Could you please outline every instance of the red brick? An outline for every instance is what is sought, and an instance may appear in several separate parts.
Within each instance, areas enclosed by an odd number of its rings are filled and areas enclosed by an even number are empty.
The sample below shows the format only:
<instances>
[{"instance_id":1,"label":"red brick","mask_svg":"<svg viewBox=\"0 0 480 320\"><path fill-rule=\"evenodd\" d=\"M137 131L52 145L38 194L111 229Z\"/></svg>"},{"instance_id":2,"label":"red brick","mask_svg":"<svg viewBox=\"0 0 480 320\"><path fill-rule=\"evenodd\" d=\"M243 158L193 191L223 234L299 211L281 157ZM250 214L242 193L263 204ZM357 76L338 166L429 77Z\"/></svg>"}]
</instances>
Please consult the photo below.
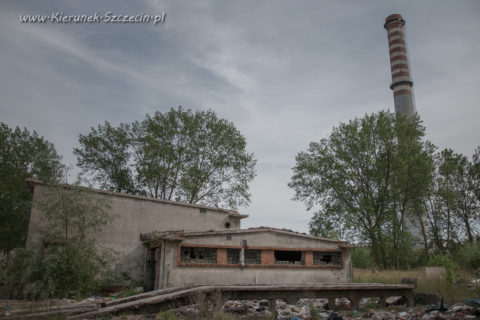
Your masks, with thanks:
<instances>
[{"instance_id":1,"label":"red brick","mask_svg":"<svg viewBox=\"0 0 480 320\"><path fill-rule=\"evenodd\" d=\"M261 253L261 263L262 265L266 264L271 265L271 264L275 264L275 260L274 251L272 250L262 250Z\"/></svg>"},{"instance_id":2,"label":"red brick","mask_svg":"<svg viewBox=\"0 0 480 320\"><path fill-rule=\"evenodd\" d=\"M306 251L304 254L304 258L305 266L312 266L313 264L313 252L311 251Z\"/></svg>"},{"instance_id":3,"label":"red brick","mask_svg":"<svg viewBox=\"0 0 480 320\"><path fill-rule=\"evenodd\" d=\"M227 264L227 249L223 248L217 248L217 264Z\"/></svg>"}]
</instances>

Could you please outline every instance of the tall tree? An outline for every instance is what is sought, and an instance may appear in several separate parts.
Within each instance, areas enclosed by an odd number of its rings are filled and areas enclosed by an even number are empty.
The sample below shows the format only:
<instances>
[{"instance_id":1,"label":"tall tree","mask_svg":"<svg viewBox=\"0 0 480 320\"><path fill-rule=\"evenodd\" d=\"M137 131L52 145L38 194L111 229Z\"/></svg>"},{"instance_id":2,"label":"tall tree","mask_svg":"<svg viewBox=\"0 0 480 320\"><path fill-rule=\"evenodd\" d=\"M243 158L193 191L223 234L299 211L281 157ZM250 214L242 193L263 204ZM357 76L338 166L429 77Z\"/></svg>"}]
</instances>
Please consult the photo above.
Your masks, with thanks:
<instances>
[{"instance_id":1,"label":"tall tree","mask_svg":"<svg viewBox=\"0 0 480 320\"><path fill-rule=\"evenodd\" d=\"M468 241L472 243L476 236L479 223L479 214L480 206L475 193L476 186L474 165L463 155L454 153L452 149L445 149L438 155L439 187L438 191L444 203L444 207L446 212L446 219L448 223L447 241L447 245L454 240L462 240L462 233L465 234ZM462 232L454 232L459 229L455 224L454 220L458 221L462 226ZM454 239L450 238L450 233L454 233Z\"/></svg>"},{"instance_id":2,"label":"tall tree","mask_svg":"<svg viewBox=\"0 0 480 320\"><path fill-rule=\"evenodd\" d=\"M408 119L402 116L387 112L380 112L341 124L333 130L329 137L316 142L312 142L306 152L300 152L296 157L296 164L293 176L289 186L295 190L295 199L304 201L309 209L318 205L320 210L315 213L310 225L310 232L318 232L324 224L342 231L346 239L367 241L371 245L376 265L387 268L387 241L396 241L399 249L402 235L405 230L405 218L416 200L419 189L423 187L415 185L419 183L424 186L429 183L431 167L431 149L429 143L422 140L424 129L421 125L419 118ZM399 238L392 240L392 236Z\"/></svg>"},{"instance_id":3,"label":"tall tree","mask_svg":"<svg viewBox=\"0 0 480 320\"><path fill-rule=\"evenodd\" d=\"M91 175L93 181L99 184L101 188L109 191L133 193L136 191L130 166L131 152L130 148L131 144L131 140L129 134L129 126L122 124L117 128L111 126L109 122L105 121L104 125L100 125L96 128L92 127L90 133L79 136L80 148L74 148L74 153L77 157L77 165L82 169L82 173Z\"/></svg>"},{"instance_id":4,"label":"tall tree","mask_svg":"<svg viewBox=\"0 0 480 320\"><path fill-rule=\"evenodd\" d=\"M24 246L28 227L32 195L24 179L32 178L47 182L57 182L61 180L63 166L61 162L61 158L57 153L53 145L35 132L31 132L24 128L23 130L18 127L11 129L5 123L0 123L0 239L0 248L8 254L13 248Z\"/></svg>"},{"instance_id":5,"label":"tall tree","mask_svg":"<svg viewBox=\"0 0 480 320\"><path fill-rule=\"evenodd\" d=\"M246 140L232 123L218 118L212 110L193 112L180 107L165 113L157 112L140 122L135 122L130 125L123 124L118 128L113 128L107 123L85 136L80 135L80 147L75 149L79 166L87 173L91 174L97 182L108 181L100 186L118 191L141 194L156 198L234 208L248 204L250 200L248 183L255 177L255 160L252 154L246 153ZM125 188L122 178L128 176L131 188ZM118 143L117 136L121 136L122 143ZM119 176L114 172L125 172ZM109 134L110 130L116 134Z\"/></svg>"}]
</instances>

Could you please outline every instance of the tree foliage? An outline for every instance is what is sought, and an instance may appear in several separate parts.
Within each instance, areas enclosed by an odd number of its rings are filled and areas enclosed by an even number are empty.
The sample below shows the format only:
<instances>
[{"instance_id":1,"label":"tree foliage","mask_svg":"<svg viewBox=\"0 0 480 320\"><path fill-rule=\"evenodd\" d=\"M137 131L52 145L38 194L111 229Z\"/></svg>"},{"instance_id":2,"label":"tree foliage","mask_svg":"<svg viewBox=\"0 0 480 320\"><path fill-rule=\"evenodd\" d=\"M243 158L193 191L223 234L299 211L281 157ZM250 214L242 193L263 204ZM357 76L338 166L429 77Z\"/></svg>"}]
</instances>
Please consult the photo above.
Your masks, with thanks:
<instances>
[{"instance_id":1,"label":"tree foliage","mask_svg":"<svg viewBox=\"0 0 480 320\"><path fill-rule=\"evenodd\" d=\"M44 192L36 203L37 209L45 213L42 217L42 233L44 246L41 252L17 249L12 264L6 271L5 286L13 296L35 299L42 298L58 298L71 297L94 293L102 285L102 281L110 275L113 260L112 252L106 249L101 250L95 246L95 233L103 231L113 217L107 211L109 204L82 188L67 186L51 186Z\"/></svg>"},{"instance_id":2,"label":"tree foliage","mask_svg":"<svg viewBox=\"0 0 480 320\"><path fill-rule=\"evenodd\" d=\"M55 243L65 243L69 242L84 243L94 240L91 238L97 233L102 231L114 217L108 210L111 204L104 199L97 196L86 188L75 186L63 186L51 186L44 190L40 200L36 201L35 205L37 209L43 213L42 216L43 229L41 230L44 238Z\"/></svg>"},{"instance_id":3,"label":"tree foliage","mask_svg":"<svg viewBox=\"0 0 480 320\"><path fill-rule=\"evenodd\" d=\"M147 115L143 121L130 124L122 124L115 129L107 122L96 129L92 128L89 134L79 136L80 147L74 149L79 167L103 188L115 191L140 194L163 199L235 208L249 204L250 198L248 183L256 176L254 168L256 161L252 154L246 153L246 140L231 122L218 118L212 110L193 112L180 107L165 113L156 112L152 115Z\"/></svg>"},{"instance_id":4,"label":"tree foliage","mask_svg":"<svg viewBox=\"0 0 480 320\"><path fill-rule=\"evenodd\" d=\"M116 128L111 126L109 122L105 121L104 125L100 125L96 128L92 127L90 132L86 135L80 135L79 140L81 148L74 148L74 153L77 157L77 165L82 169L83 173L91 173L93 181L99 184L102 189L117 192L133 193L136 191L130 166L131 155L130 150L131 140L129 134L129 126L122 124Z\"/></svg>"},{"instance_id":5,"label":"tree foliage","mask_svg":"<svg viewBox=\"0 0 480 320\"><path fill-rule=\"evenodd\" d=\"M47 182L58 182L62 175L62 169L61 158L57 153L53 145L35 132L19 128L11 129L5 123L0 123L0 239L0 248L8 252L14 248L24 246L28 227L32 195L24 179L31 178Z\"/></svg>"},{"instance_id":6,"label":"tree foliage","mask_svg":"<svg viewBox=\"0 0 480 320\"><path fill-rule=\"evenodd\" d=\"M453 253L467 240L471 245L479 235L480 227L480 200L478 197L478 190L480 183L477 167L478 148L471 162L463 155L455 153L450 149L444 149L435 157L436 167L435 178L431 183L429 195L424 200L424 212L429 225L429 233L432 240L431 248L440 254Z\"/></svg>"},{"instance_id":7,"label":"tree foliage","mask_svg":"<svg viewBox=\"0 0 480 320\"><path fill-rule=\"evenodd\" d=\"M295 199L306 202L307 208L319 207L310 224L310 231L315 234L325 231L324 227L339 230L343 238L369 243L377 266L387 267L388 251L388 243L393 249L388 252L394 253L393 259L396 266L399 262L401 249L407 247L408 233L406 229L407 218L411 218L430 182L433 168L432 152L433 148L429 142L422 140L424 130L418 117L409 119L387 112L380 112L341 124L333 130L329 137L310 144L308 150L297 155L292 179L289 186L295 190Z\"/></svg>"}]
</instances>

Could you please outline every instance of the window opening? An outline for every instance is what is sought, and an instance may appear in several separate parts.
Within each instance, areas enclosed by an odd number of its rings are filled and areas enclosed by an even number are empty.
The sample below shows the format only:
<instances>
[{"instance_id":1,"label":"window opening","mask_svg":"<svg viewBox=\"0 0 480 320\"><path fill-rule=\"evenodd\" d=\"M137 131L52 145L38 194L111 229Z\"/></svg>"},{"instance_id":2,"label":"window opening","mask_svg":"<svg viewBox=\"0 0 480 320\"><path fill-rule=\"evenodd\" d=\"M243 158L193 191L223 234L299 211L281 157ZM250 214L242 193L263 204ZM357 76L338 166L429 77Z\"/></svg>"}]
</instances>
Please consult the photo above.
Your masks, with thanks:
<instances>
[{"instance_id":1,"label":"window opening","mask_svg":"<svg viewBox=\"0 0 480 320\"><path fill-rule=\"evenodd\" d=\"M194 263L217 263L217 250L214 248L190 247L181 247L181 262Z\"/></svg>"},{"instance_id":2,"label":"window opening","mask_svg":"<svg viewBox=\"0 0 480 320\"><path fill-rule=\"evenodd\" d=\"M275 259L275 263L278 264L285 264L302 265L304 264L303 253L302 251L287 251L279 250L274 252Z\"/></svg>"},{"instance_id":3,"label":"window opening","mask_svg":"<svg viewBox=\"0 0 480 320\"><path fill-rule=\"evenodd\" d=\"M245 249L244 258L245 264L261 264L261 251L259 250L247 249L246 251Z\"/></svg>"},{"instance_id":4,"label":"window opening","mask_svg":"<svg viewBox=\"0 0 480 320\"><path fill-rule=\"evenodd\" d=\"M226 222L225 224L225 228L227 228L227 229L231 227L231 226L230 222Z\"/></svg>"},{"instance_id":5,"label":"window opening","mask_svg":"<svg viewBox=\"0 0 480 320\"><path fill-rule=\"evenodd\" d=\"M227 264L239 264L240 262L240 249L227 249Z\"/></svg>"},{"instance_id":6,"label":"window opening","mask_svg":"<svg viewBox=\"0 0 480 320\"><path fill-rule=\"evenodd\" d=\"M314 265L330 265L341 266L341 253L339 252L313 252L313 255Z\"/></svg>"}]
</instances>

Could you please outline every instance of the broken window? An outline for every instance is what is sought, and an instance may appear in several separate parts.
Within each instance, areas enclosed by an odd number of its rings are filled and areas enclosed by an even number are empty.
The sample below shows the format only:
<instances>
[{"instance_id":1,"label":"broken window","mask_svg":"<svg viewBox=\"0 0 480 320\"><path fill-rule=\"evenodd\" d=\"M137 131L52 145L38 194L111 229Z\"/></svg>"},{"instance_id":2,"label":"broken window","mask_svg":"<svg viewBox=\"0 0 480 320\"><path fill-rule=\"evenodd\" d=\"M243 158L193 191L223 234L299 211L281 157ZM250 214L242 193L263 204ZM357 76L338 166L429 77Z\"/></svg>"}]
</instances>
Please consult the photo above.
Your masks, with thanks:
<instances>
[{"instance_id":1,"label":"broken window","mask_svg":"<svg viewBox=\"0 0 480 320\"><path fill-rule=\"evenodd\" d=\"M245 264L261 264L261 251L259 250L246 249L244 255L244 260Z\"/></svg>"},{"instance_id":2,"label":"broken window","mask_svg":"<svg viewBox=\"0 0 480 320\"><path fill-rule=\"evenodd\" d=\"M217 252L216 248L191 247L181 247L181 262L192 263L213 263L211 264L217 263Z\"/></svg>"},{"instance_id":3,"label":"broken window","mask_svg":"<svg viewBox=\"0 0 480 320\"><path fill-rule=\"evenodd\" d=\"M314 265L324 265L341 266L341 253L339 252L313 252L313 255Z\"/></svg>"},{"instance_id":4,"label":"broken window","mask_svg":"<svg viewBox=\"0 0 480 320\"><path fill-rule=\"evenodd\" d=\"M240 262L240 249L227 249L227 264L239 264Z\"/></svg>"},{"instance_id":5,"label":"broken window","mask_svg":"<svg viewBox=\"0 0 480 320\"><path fill-rule=\"evenodd\" d=\"M275 264L287 264L300 265L304 265L303 252L301 251L288 251L278 250L274 252L275 260Z\"/></svg>"}]
</instances>

